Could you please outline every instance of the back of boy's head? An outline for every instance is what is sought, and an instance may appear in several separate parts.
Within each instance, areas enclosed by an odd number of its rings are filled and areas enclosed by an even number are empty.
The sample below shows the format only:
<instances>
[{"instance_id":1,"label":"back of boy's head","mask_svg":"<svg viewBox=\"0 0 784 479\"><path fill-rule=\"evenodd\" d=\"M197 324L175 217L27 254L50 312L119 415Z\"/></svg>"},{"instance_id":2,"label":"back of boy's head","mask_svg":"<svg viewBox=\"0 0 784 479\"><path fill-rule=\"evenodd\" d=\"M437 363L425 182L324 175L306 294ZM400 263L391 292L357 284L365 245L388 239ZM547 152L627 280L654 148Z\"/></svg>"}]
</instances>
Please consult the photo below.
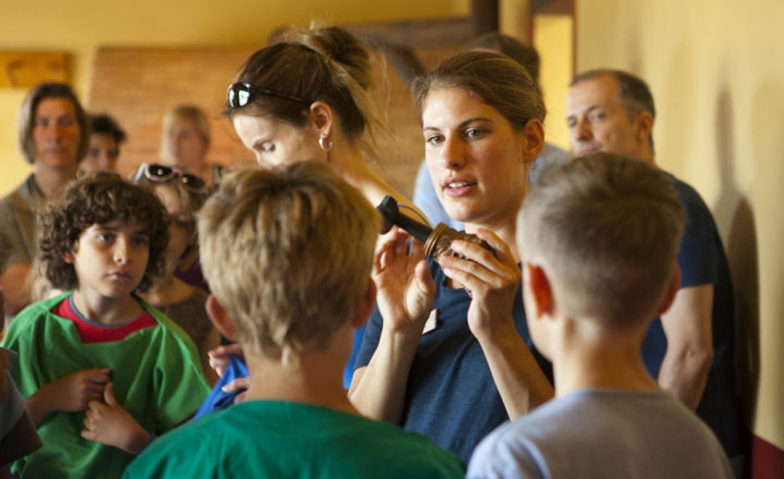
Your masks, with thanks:
<instances>
[{"instance_id":1,"label":"back of boy's head","mask_svg":"<svg viewBox=\"0 0 784 479\"><path fill-rule=\"evenodd\" d=\"M40 216L40 236L39 241L41 259L46 269L45 273L54 288L65 290L78 287L78 280L74 265L65 261L66 254L73 252L82 233L95 224L102 224L117 220L125 222L134 221L147 226L149 237L149 258L145 273L137 289L143 291L151 287L155 279L163 270L168 239L168 227L166 211L158 198L153 194L127 182L116 173L97 172L70 184L58 201L49 205Z\"/></svg>"},{"instance_id":2,"label":"back of boy's head","mask_svg":"<svg viewBox=\"0 0 784 479\"><path fill-rule=\"evenodd\" d=\"M257 169L239 170L224 177L218 191L210 197L198 215L198 228L202 266L213 293L234 321L237 338L249 352L288 361L308 343L319 347L352 317L369 285L375 243L380 229L380 216L360 192L340 178L325 164L302 162L270 170Z\"/></svg>"},{"instance_id":3,"label":"back of boy's head","mask_svg":"<svg viewBox=\"0 0 784 479\"><path fill-rule=\"evenodd\" d=\"M569 163L541 180L530 192L518 217L518 244L523 261L543 266L552 280L563 287L563 297L555 297L564 314L601 320L610 328L633 327L653 317L662 300L673 273L683 229L684 211L671 177L647 163L607 153L597 153Z\"/></svg>"}]
</instances>

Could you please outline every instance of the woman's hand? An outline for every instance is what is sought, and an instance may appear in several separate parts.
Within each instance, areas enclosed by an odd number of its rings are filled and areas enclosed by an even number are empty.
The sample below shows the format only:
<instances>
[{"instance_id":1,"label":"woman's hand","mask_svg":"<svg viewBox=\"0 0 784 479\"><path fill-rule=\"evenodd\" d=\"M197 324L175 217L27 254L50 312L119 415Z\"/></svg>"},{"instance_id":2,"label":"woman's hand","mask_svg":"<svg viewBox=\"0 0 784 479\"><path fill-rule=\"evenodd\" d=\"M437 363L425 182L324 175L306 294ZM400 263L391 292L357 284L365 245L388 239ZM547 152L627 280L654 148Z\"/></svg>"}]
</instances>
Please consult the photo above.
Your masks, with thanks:
<instances>
[{"instance_id":1,"label":"woman's hand","mask_svg":"<svg viewBox=\"0 0 784 479\"><path fill-rule=\"evenodd\" d=\"M463 240L456 240L451 245L452 250L463 255L469 259L464 259L452 256L441 256L440 263L446 276L462 285L470 292L472 299L467 318L470 331L481 341L494 338L497 334L507 334L510 329L515 330L512 314L513 304L521 281L522 275L508 246L493 232L481 228L476 231L477 236L488 242L496 252L496 256L480 246Z\"/></svg>"},{"instance_id":2,"label":"woman's hand","mask_svg":"<svg viewBox=\"0 0 784 479\"><path fill-rule=\"evenodd\" d=\"M410 237L407 233L398 228L394 228L389 232L381 237L377 246L372 277L377 287L377 304L384 322L384 327L394 332L408 332L421 334L425 322L432 308L436 289L435 284L424 260L423 245L420 241L411 240L410 249L407 243Z\"/></svg>"}]
</instances>

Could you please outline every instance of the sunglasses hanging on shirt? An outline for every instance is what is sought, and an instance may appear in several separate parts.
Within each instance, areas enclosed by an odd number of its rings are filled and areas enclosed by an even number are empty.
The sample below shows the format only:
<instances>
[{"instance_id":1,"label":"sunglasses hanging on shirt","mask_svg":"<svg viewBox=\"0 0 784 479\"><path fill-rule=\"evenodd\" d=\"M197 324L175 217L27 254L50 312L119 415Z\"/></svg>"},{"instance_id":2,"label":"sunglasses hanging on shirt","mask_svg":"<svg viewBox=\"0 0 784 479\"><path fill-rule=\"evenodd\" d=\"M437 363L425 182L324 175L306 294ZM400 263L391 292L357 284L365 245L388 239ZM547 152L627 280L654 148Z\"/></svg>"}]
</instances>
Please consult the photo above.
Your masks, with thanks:
<instances>
[{"instance_id":1,"label":"sunglasses hanging on shirt","mask_svg":"<svg viewBox=\"0 0 784 479\"><path fill-rule=\"evenodd\" d=\"M134 178L134 183L138 184L139 180L143 177L154 183L165 183L174 181L178 181L190 190L198 193L205 192L207 185L204 179L196 175L184 172L181 168L153 163L144 163L140 165Z\"/></svg>"}]
</instances>

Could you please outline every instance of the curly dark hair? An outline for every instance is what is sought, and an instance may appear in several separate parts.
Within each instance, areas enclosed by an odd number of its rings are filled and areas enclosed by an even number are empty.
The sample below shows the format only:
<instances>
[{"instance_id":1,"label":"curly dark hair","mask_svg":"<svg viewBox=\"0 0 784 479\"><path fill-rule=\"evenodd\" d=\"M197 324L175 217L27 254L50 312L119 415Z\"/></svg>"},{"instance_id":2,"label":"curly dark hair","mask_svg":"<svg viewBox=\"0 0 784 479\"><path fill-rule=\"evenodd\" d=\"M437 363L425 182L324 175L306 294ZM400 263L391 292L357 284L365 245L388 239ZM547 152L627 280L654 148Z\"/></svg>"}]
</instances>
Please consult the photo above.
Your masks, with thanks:
<instances>
[{"instance_id":1,"label":"curly dark hair","mask_svg":"<svg viewBox=\"0 0 784 479\"><path fill-rule=\"evenodd\" d=\"M169 238L167 213L159 199L153 194L125 181L121 176L113 173L100 172L88 176L69 185L60 200L48 206L39 216L40 234L39 242L41 258L46 266L46 275L53 287L60 289L73 289L79 284L74 266L64 260L68 253L72 253L83 232L95 224L104 224L115 220L140 222L149 226L149 259L144 275L137 289L145 292L163 271Z\"/></svg>"}]
</instances>

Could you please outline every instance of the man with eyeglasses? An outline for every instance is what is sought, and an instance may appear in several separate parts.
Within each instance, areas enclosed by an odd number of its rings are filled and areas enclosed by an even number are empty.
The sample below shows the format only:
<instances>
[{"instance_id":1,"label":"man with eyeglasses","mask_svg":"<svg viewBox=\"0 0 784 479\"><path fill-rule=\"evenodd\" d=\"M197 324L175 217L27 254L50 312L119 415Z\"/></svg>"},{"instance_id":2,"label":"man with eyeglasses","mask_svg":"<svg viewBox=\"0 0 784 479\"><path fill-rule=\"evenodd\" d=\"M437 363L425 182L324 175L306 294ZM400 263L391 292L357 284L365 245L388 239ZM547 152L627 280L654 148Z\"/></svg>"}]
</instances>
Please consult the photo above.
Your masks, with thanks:
<instances>
[{"instance_id":1,"label":"man with eyeglasses","mask_svg":"<svg viewBox=\"0 0 784 479\"><path fill-rule=\"evenodd\" d=\"M704 420L717 435L731 461L737 477L742 472L748 441L742 422L742 411L737 393L734 361L735 345L734 299L728 264L718 231L710 211L696 190L673 176L673 184L686 209L686 226L677 261L682 273L682 283L671 308L651 325L644 343L643 359L648 370L663 388L670 391ZM620 154L656 165L652 133L655 111L652 95L645 81L625 72L614 70L593 70L580 74L572 80L566 103L567 121L572 149L576 158L598 151Z\"/></svg>"}]
</instances>

